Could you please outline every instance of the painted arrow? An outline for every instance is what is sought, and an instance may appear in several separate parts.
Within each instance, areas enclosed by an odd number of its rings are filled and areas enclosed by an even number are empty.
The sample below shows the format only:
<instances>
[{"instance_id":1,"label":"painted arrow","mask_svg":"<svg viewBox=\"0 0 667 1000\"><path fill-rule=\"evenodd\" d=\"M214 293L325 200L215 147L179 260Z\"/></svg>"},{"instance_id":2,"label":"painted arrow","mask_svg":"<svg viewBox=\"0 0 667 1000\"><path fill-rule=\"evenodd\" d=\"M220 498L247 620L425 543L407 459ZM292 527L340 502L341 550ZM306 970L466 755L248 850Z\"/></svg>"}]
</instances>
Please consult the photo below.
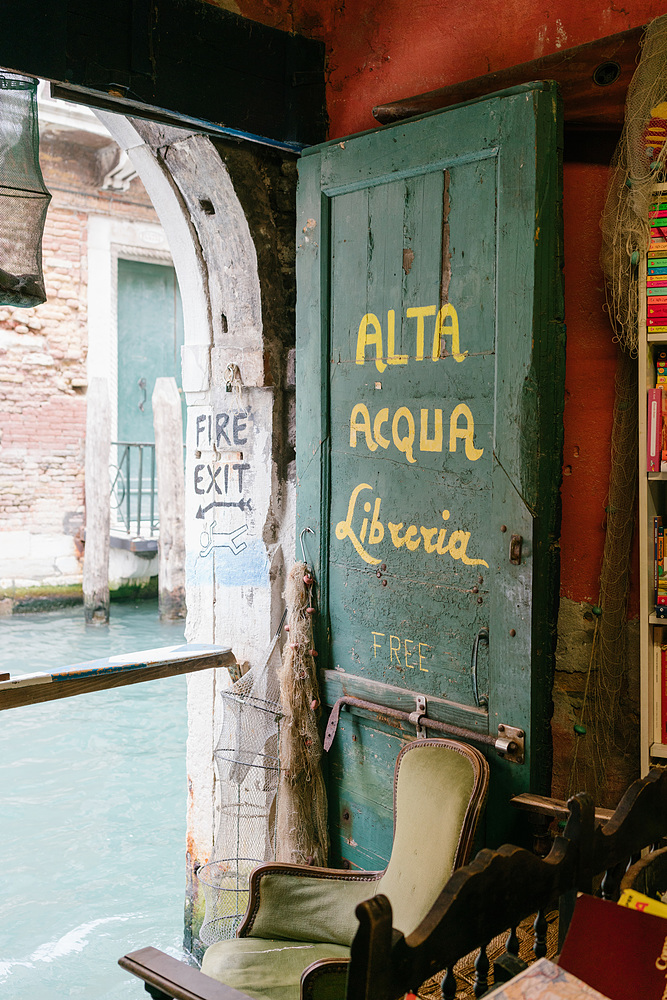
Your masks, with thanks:
<instances>
[{"instance_id":1,"label":"painted arrow","mask_svg":"<svg viewBox=\"0 0 667 1000\"><path fill-rule=\"evenodd\" d=\"M246 510L252 511L251 499L242 499L236 502L220 501L214 501L205 507L200 506L195 518L204 519L205 513L216 507L236 507L243 511Z\"/></svg>"}]
</instances>

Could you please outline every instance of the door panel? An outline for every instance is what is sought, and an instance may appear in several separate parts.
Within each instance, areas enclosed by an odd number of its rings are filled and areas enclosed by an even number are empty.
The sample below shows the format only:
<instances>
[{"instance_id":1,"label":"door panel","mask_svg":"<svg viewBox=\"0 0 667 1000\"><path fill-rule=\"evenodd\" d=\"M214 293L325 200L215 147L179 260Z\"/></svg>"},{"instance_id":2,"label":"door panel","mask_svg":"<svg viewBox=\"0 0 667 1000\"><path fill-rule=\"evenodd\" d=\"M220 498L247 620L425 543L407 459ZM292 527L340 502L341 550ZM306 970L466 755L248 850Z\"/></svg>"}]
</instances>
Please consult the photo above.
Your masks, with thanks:
<instances>
[{"instance_id":1,"label":"door panel","mask_svg":"<svg viewBox=\"0 0 667 1000\"><path fill-rule=\"evenodd\" d=\"M315 562L321 606L319 643L325 699L331 701L335 677L349 693L362 682L385 706L401 692L433 698L433 718L494 734L501 723L527 732L526 762L519 766L492 756L492 804L506 802L512 791L547 789L550 765L548 723L550 708L556 571L554 538L557 531L564 360L560 242L559 109L557 91L535 84L480 102L310 150L300 162L297 336L297 526L314 528L319 548ZM340 860L360 840L341 820L340 808L354 817L359 786L352 760L362 760L366 769L382 768L372 746L383 725L367 719L355 735L349 722L338 734L330 775L334 860ZM489 645L478 645L478 691L488 696L488 709L475 703L471 673L472 644L482 628L489 628ZM489 843L512 834L505 807L489 824ZM510 561L511 536L521 537L521 558Z\"/></svg>"}]
</instances>

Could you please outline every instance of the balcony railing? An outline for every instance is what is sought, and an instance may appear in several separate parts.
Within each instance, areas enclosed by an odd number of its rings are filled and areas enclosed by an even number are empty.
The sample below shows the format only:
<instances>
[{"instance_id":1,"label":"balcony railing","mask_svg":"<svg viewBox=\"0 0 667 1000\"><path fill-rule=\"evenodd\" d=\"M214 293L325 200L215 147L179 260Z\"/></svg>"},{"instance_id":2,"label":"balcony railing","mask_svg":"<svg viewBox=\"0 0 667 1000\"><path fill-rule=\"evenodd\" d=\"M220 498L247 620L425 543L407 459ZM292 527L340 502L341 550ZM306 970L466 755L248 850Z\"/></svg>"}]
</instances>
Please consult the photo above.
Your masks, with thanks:
<instances>
[{"instance_id":1,"label":"balcony railing","mask_svg":"<svg viewBox=\"0 0 667 1000\"><path fill-rule=\"evenodd\" d=\"M110 492L112 516L116 518L115 528L122 527L127 534L151 539L157 535L159 526L157 511L155 448L154 443L122 442L112 442L110 469L111 488Z\"/></svg>"}]
</instances>

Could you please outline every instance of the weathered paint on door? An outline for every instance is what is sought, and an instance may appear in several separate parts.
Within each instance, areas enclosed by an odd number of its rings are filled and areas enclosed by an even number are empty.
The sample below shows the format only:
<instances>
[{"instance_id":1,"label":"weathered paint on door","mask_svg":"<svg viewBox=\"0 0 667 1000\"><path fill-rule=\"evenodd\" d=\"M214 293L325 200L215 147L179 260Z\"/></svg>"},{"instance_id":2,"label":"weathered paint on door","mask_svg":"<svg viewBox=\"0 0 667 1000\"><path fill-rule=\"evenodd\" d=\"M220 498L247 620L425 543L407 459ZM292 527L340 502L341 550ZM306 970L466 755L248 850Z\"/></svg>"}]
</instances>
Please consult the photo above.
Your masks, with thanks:
<instances>
[{"instance_id":1,"label":"weathered paint on door","mask_svg":"<svg viewBox=\"0 0 667 1000\"><path fill-rule=\"evenodd\" d=\"M117 413L118 441L128 443L154 443L152 396L157 377L174 377L181 391L181 348L184 342L184 330L181 298L175 271L171 265L122 259L118 260L117 283L118 408ZM144 455L140 467L137 452L130 453L130 466L123 462L124 448L119 447L117 460L125 477L129 474L129 516L133 524L141 511L143 521L150 516L150 497L156 481L150 451ZM183 427L185 432L185 402L181 392ZM142 480L142 502L139 508L139 475Z\"/></svg>"},{"instance_id":2,"label":"weathered paint on door","mask_svg":"<svg viewBox=\"0 0 667 1000\"><path fill-rule=\"evenodd\" d=\"M546 84L520 88L479 102L309 150L300 162L297 343L297 531L309 525L318 537L307 549L314 563L320 594L319 649L325 703L331 705L342 692L413 711L415 694L425 695L431 717L493 735L502 723L527 733L526 763L518 766L490 754L492 773L486 837L491 844L513 835L509 795L524 789L547 791L550 767L549 731L552 666L564 363L560 235L560 118L558 90ZM391 768L409 727L391 730L386 721L344 713L328 763L333 861L372 868L382 864L391 840ZM478 642L477 687L481 700L474 695L471 660L476 635L488 627L489 643ZM521 536L520 560L510 561L511 536Z\"/></svg>"},{"instance_id":3,"label":"weathered paint on door","mask_svg":"<svg viewBox=\"0 0 667 1000\"><path fill-rule=\"evenodd\" d=\"M151 400L156 378L163 376L173 376L181 387L181 349L184 339L181 298L174 267L167 265L119 259L117 284L118 368L118 440L134 442L154 442L152 405ZM139 386L142 379L146 385Z\"/></svg>"}]
</instances>

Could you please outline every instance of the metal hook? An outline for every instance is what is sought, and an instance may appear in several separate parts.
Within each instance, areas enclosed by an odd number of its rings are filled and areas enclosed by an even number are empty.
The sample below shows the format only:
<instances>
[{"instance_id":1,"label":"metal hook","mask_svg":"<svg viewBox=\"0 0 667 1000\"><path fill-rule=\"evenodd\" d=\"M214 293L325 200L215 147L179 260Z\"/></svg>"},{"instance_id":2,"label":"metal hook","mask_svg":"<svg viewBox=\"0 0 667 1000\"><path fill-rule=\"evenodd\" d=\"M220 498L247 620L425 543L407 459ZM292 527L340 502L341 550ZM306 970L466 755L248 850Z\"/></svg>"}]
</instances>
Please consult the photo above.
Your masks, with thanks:
<instances>
[{"instance_id":1,"label":"metal hook","mask_svg":"<svg viewBox=\"0 0 667 1000\"><path fill-rule=\"evenodd\" d=\"M305 532L315 534L314 530L308 526L305 526L300 533L300 542L302 553L302 561L307 565L307 560L305 550L303 536Z\"/></svg>"}]
</instances>

